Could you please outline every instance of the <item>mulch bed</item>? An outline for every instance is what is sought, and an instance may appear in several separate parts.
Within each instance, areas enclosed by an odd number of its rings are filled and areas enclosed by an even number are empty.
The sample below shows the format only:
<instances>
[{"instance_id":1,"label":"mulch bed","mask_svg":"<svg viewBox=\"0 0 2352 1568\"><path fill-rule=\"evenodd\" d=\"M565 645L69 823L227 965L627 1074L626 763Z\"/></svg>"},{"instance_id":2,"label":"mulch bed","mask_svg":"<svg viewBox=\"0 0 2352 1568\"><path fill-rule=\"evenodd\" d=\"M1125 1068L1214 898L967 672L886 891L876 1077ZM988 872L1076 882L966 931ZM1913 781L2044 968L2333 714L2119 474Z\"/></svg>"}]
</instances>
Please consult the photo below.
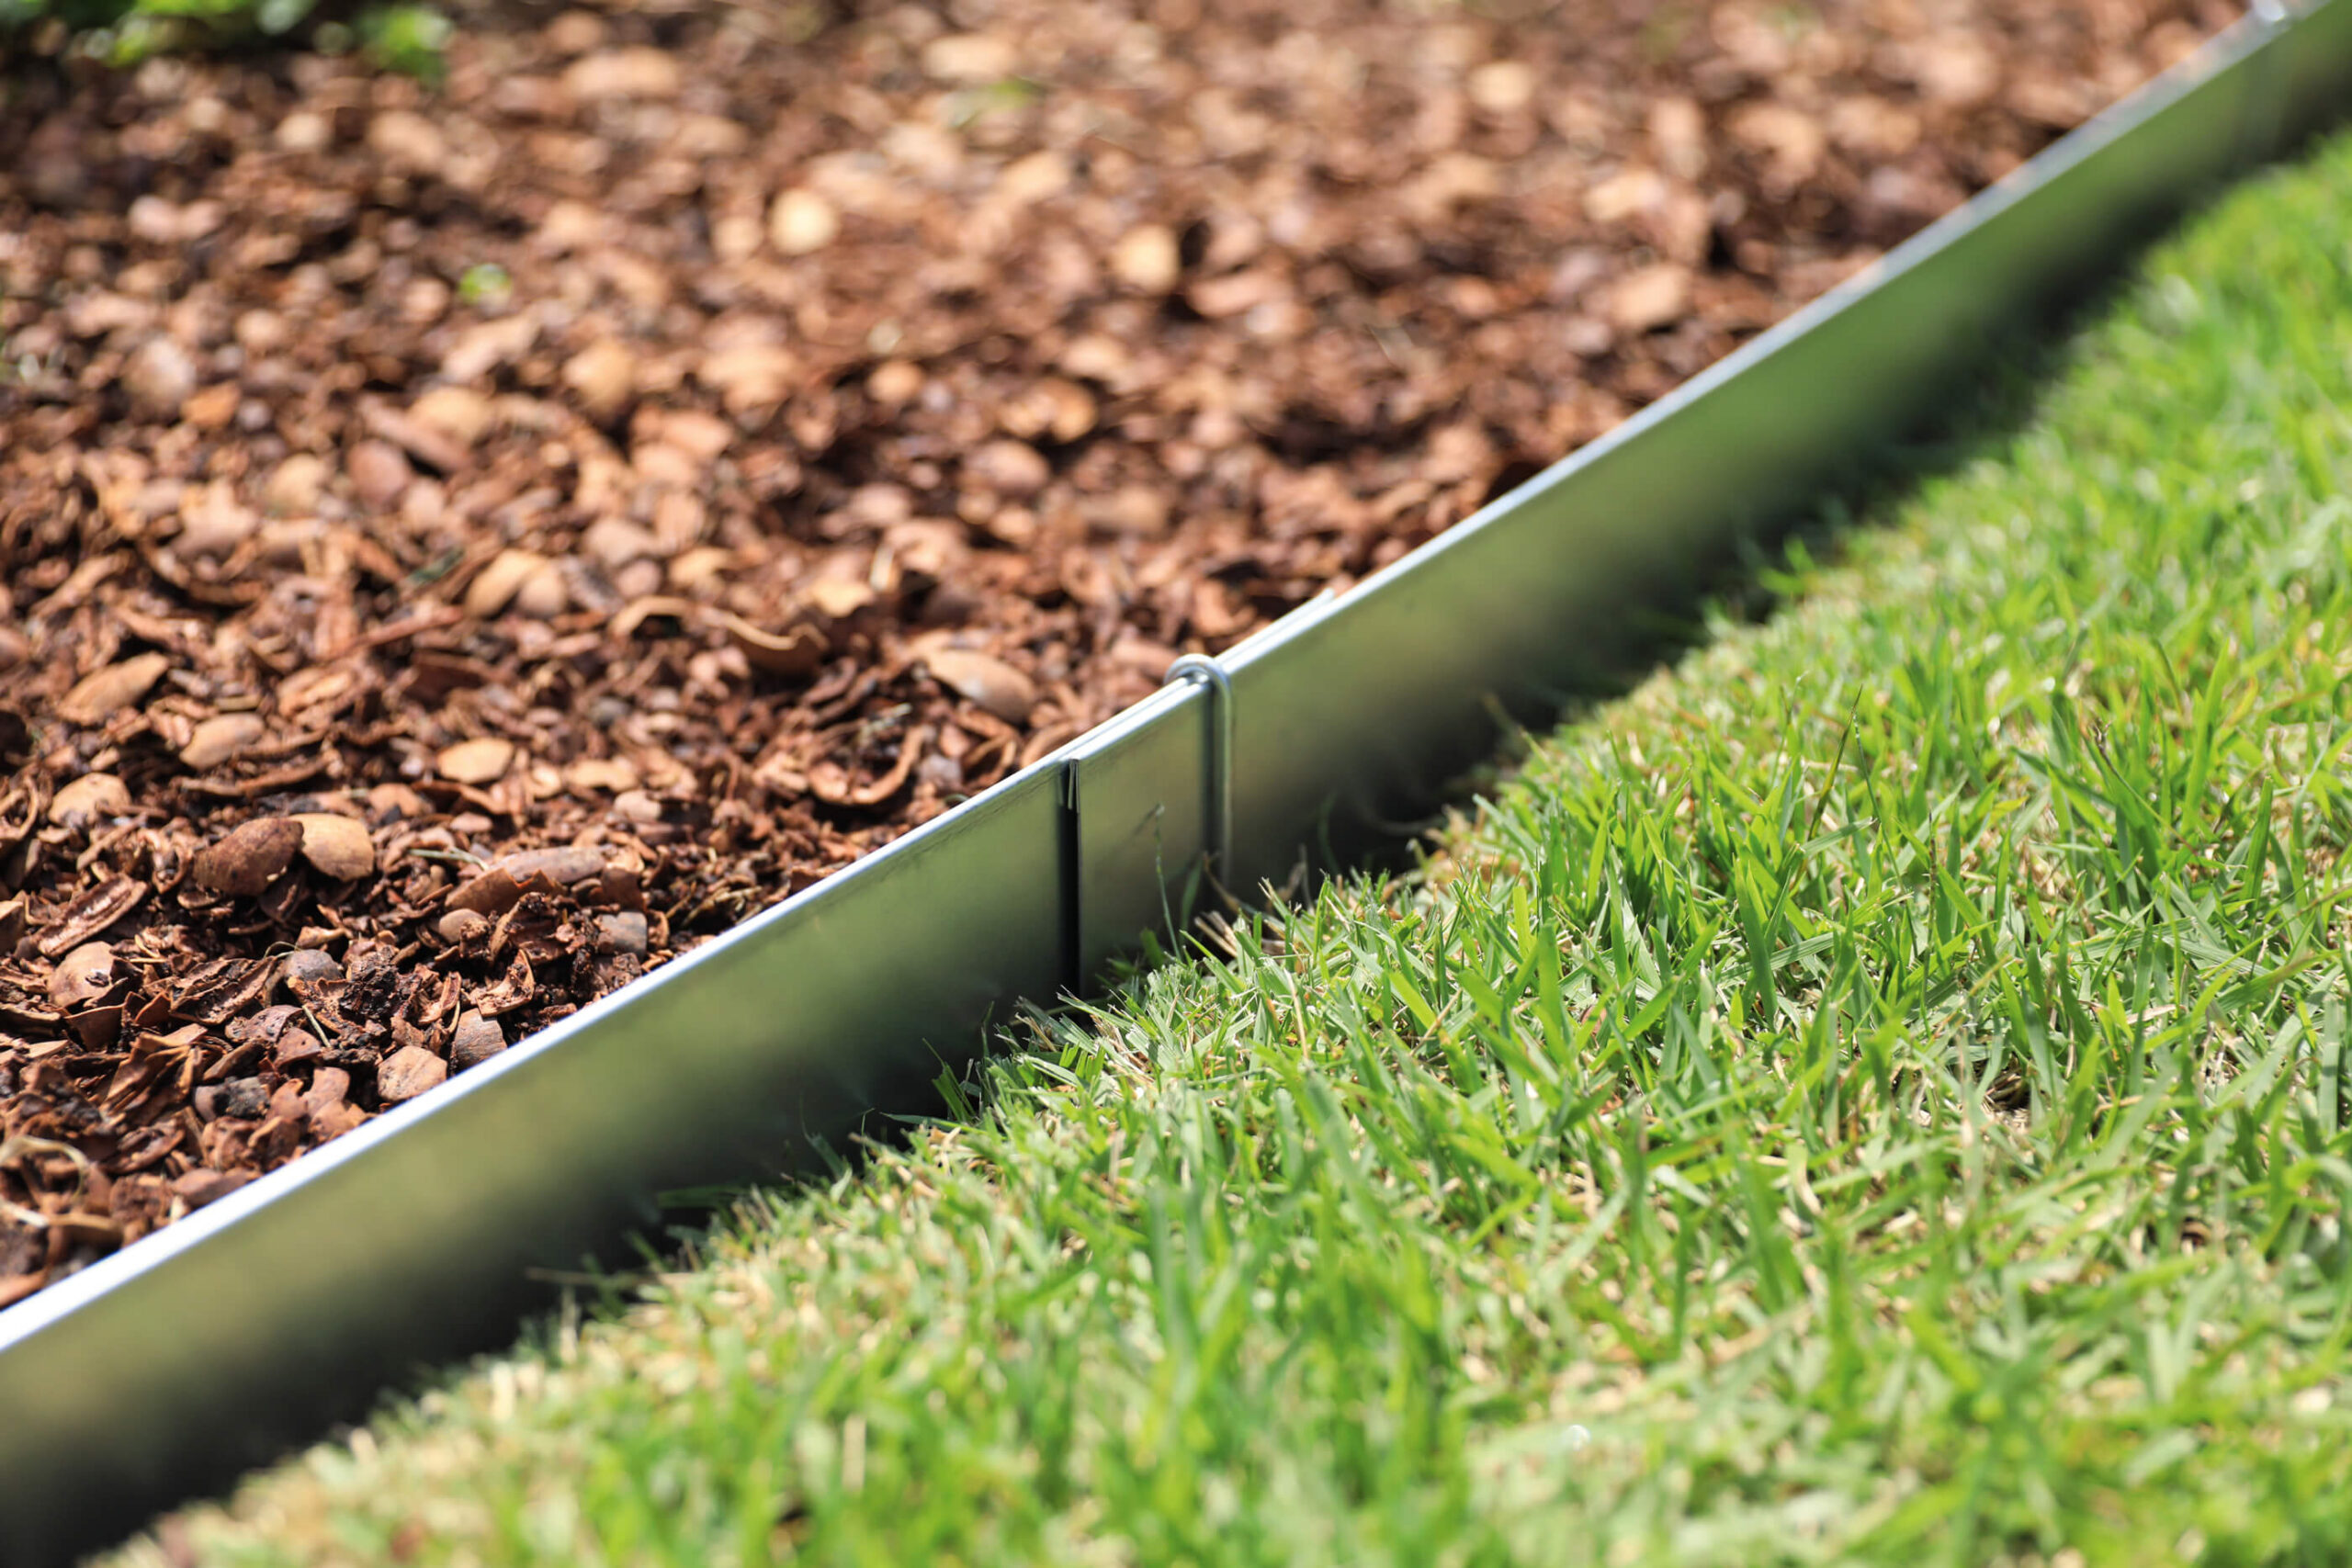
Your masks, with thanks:
<instances>
[{"instance_id":1,"label":"mulch bed","mask_svg":"<svg viewBox=\"0 0 2352 1568\"><path fill-rule=\"evenodd\" d=\"M955 3L834 14L808 4L469 18L438 89L319 55L152 63L118 77L21 45L0 83L0 1305L24 1295L434 1085L941 811L1148 693L1178 650L1221 648L1310 595L1385 564L1673 386L2013 166L2236 15L2205 0L1821 0L1815 4L1385 6L1360 0Z\"/></svg>"}]
</instances>

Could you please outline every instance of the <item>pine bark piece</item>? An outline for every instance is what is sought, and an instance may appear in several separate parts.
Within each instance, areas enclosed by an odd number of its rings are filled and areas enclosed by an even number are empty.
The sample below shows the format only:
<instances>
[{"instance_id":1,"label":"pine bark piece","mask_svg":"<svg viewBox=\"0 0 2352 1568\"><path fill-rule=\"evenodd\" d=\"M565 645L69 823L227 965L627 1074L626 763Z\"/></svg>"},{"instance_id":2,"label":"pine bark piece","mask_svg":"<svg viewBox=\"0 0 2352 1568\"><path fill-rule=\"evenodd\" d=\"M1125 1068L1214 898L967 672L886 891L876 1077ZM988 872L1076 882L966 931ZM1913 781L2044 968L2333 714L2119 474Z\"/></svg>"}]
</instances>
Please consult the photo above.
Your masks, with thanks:
<instances>
[{"instance_id":1,"label":"pine bark piece","mask_svg":"<svg viewBox=\"0 0 2352 1568\"><path fill-rule=\"evenodd\" d=\"M372 874L377 863L374 845L365 824L334 813L302 813L291 818L301 829L300 852L304 859L322 874L340 881L354 881Z\"/></svg>"},{"instance_id":2,"label":"pine bark piece","mask_svg":"<svg viewBox=\"0 0 2352 1568\"><path fill-rule=\"evenodd\" d=\"M50 822L72 829L79 829L101 819L129 814L132 808L130 795L121 780L109 773L95 772L85 773L59 788L51 799L47 813Z\"/></svg>"},{"instance_id":3,"label":"pine bark piece","mask_svg":"<svg viewBox=\"0 0 2352 1568\"><path fill-rule=\"evenodd\" d=\"M453 910L471 912L481 917L489 918L503 914L520 899L523 888L514 877L503 870L493 869L462 885L448 896L448 904Z\"/></svg>"},{"instance_id":4,"label":"pine bark piece","mask_svg":"<svg viewBox=\"0 0 2352 1568\"><path fill-rule=\"evenodd\" d=\"M92 940L136 908L147 897L151 886L140 879L110 875L68 904L50 929L39 939L38 949L44 956L58 957Z\"/></svg>"},{"instance_id":5,"label":"pine bark piece","mask_svg":"<svg viewBox=\"0 0 2352 1568\"><path fill-rule=\"evenodd\" d=\"M641 957L647 952L649 938L648 919L643 913L635 910L598 916L596 946L599 952Z\"/></svg>"},{"instance_id":6,"label":"pine bark piece","mask_svg":"<svg viewBox=\"0 0 2352 1568\"><path fill-rule=\"evenodd\" d=\"M449 1062L453 1070L463 1071L503 1051L507 1044L501 1026L494 1019L487 1018L477 1010L469 1010L460 1014L456 1023L450 1046Z\"/></svg>"},{"instance_id":7,"label":"pine bark piece","mask_svg":"<svg viewBox=\"0 0 2352 1568\"><path fill-rule=\"evenodd\" d=\"M526 883L535 875L544 874L549 881L561 886L574 886L602 874L608 859L606 851L592 846L568 846L519 852L501 858L493 866L520 884Z\"/></svg>"},{"instance_id":8,"label":"pine bark piece","mask_svg":"<svg viewBox=\"0 0 2352 1568\"><path fill-rule=\"evenodd\" d=\"M183 764L195 772L206 772L235 759L262 742L267 732L266 723L256 714L243 713L216 716L197 725L187 743L178 752Z\"/></svg>"},{"instance_id":9,"label":"pine bark piece","mask_svg":"<svg viewBox=\"0 0 2352 1568\"><path fill-rule=\"evenodd\" d=\"M436 755L435 765L442 776L455 783L480 785L493 783L504 775L513 763L517 750L512 740L492 737L462 741L445 748Z\"/></svg>"},{"instance_id":10,"label":"pine bark piece","mask_svg":"<svg viewBox=\"0 0 2352 1568\"><path fill-rule=\"evenodd\" d=\"M196 855L190 870L197 883L211 891L236 897L260 896L285 871L303 844L304 829L290 818L257 818L242 825Z\"/></svg>"},{"instance_id":11,"label":"pine bark piece","mask_svg":"<svg viewBox=\"0 0 2352 1568\"><path fill-rule=\"evenodd\" d=\"M69 723L88 727L102 725L117 713L141 700L171 665L168 656L151 652L125 660L96 671L77 682L56 706L58 716Z\"/></svg>"},{"instance_id":12,"label":"pine bark piece","mask_svg":"<svg viewBox=\"0 0 2352 1568\"><path fill-rule=\"evenodd\" d=\"M1009 723L1025 723L1037 700L1034 682L1005 661L988 654L955 648L940 648L924 654L923 662L938 681Z\"/></svg>"},{"instance_id":13,"label":"pine bark piece","mask_svg":"<svg viewBox=\"0 0 2352 1568\"><path fill-rule=\"evenodd\" d=\"M170 1005L174 1016L207 1024L219 1024L241 1014L266 998L275 982L278 964L274 961L253 961L223 954L200 965L172 988Z\"/></svg>"},{"instance_id":14,"label":"pine bark piece","mask_svg":"<svg viewBox=\"0 0 2352 1568\"><path fill-rule=\"evenodd\" d=\"M514 548L500 553L474 577L466 592L465 608L469 615L486 619L496 615L507 607L525 582L548 564L548 558L535 551Z\"/></svg>"},{"instance_id":15,"label":"pine bark piece","mask_svg":"<svg viewBox=\"0 0 2352 1568\"><path fill-rule=\"evenodd\" d=\"M123 977L113 947L104 942L87 942L67 953L57 964L49 981L49 996L53 1005L63 1011L80 1008L111 992Z\"/></svg>"},{"instance_id":16,"label":"pine bark piece","mask_svg":"<svg viewBox=\"0 0 2352 1568\"><path fill-rule=\"evenodd\" d=\"M449 1066L439 1056L421 1046L406 1046L391 1053L378 1068L377 1080L379 1100L388 1107L412 1100L446 1081Z\"/></svg>"}]
</instances>

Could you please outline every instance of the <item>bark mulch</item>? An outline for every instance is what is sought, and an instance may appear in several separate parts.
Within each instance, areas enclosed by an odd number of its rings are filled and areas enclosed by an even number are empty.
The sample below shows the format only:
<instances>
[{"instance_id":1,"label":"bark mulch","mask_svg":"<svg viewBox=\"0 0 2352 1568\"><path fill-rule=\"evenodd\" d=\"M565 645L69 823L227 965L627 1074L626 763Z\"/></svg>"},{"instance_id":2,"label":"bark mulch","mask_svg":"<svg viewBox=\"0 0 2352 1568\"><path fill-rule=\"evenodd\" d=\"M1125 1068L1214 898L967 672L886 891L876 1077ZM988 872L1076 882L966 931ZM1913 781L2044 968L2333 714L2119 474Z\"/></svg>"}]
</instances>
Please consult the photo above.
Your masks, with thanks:
<instances>
[{"instance_id":1,"label":"bark mulch","mask_svg":"<svg viewBox=\"0 0 2352 1568\"><path fill-rule=\"evenodd\" d=\"M1178 650L1221 648L1313 593L1383 565L1673 386L2017 164L2235 15L2209 0L1896 0L1528 6L957 0L839 13L808 3L469 17L437 89L322 55L153 62L120 77L21 47L0 79L0 1305L22 1296L435 1084L986 786L1150 690Z\"/></svg>"}]
</instances>

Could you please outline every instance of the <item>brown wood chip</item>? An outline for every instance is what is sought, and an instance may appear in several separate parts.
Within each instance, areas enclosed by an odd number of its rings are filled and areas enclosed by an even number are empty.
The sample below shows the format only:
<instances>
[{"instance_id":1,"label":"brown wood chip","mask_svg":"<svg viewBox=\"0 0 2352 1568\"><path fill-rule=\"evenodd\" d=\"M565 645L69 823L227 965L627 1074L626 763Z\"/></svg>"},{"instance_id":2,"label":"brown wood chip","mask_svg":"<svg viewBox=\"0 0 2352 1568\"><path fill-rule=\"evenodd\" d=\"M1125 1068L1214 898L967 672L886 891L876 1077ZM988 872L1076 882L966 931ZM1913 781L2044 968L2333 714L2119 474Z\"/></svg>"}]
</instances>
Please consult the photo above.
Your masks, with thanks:
<instances>
[{"instance_id":1,"label":"brown wood chip","mask_svg":"<svg viewBox=\"0 0 2352 1568\"><path fill-rule=\"evenodd\" d=\"M120 779L107 773L87 773L60 787L51 801L47 816L51 822L72 829L82 829L100 819L126 815L132 809L130 793Z\"/></svg>"},{"instance_id":2,"label":"brown wood chip","mask_svg":"<svg viewBox=\"0 0 2352 1568\"><path fill-rule=\"evenodd\" d=\"M298 823L287 818L270 817L248 820L195 855L190 873L198 885L217 893L244 897L259 896L286 870L303 843L304 829Z\"/></svg>"},{"instance_id":3,"label":"brown wood chip","mask_svg":"<svg viewBox=\"0 0 2352 1568\"><path fill-rule=\"evenodd\" d=\"M500 1023L478 1011L468 1011L458 1016L451 1041L449 1060L454 1070L463 1070L503 1051L507 1045Z\"/></svg>"},{"instance_id":4,"label":"brown wood chip","mask_svg":"<svg viewBox=\"0 0 2352 1568\"><path fill-rule=\"evenodd\" d=\"M435 760L441 775L460 784L483 784L492 783L505 774L514 761L516 750L513 742L500 738L485 738L458 743L443 749Z\"/></svg>"},{"instance_id":5,"label":"brown wood chip","mask_svg":"<svg viewBox=\"0 0 2352 1568\"><path fill-rule=\"evenodd\" d=\"M292 818L301 831L300 849L303 858L322 874L341 881L353 881L372 874L377 863L374 844L364 823L334 813L301 813Z\"/></svg>"},{"instance_id":6,"label":"brown wood chip","mask_svg":"<svg viewBox=\"0 0 2352 1568\"><path fill-rule=\"evenodd\" d=\"M576 846L519 852L502 858L493 868L522 884L537 874L559 886L573 886L602 874L609 858L607 852L598 847Z\"/></svg>"},{"instance_id":7,"label":"brown wood chip","mask_svg":"<svg viewBox=\"0 0 2352 1568\"><path fill-rule=\"evenodd\" d=\"M522 888L516 878L504 870L493 869L467 882L449 895L448 903L455 909L486 917L500 915L512 908L521 897Z\"/></svg>"},{"instance_id":8,"label":"brown wood chip","mask_svg":"<svg viewBox=\"0 0 2352 1568\"><path fill-rule=\"evenodd\" d=\"M79 681L56 705L56 716L69 723L86 726L99 726L121 710L138 702L171 665L164 654L150 652L131 658L95 671Z\"/></svg>"},{"instance_id":9,"label":"brown wood chip","mask_svg":"<svg viewBox=\"0 0 2352 1568\"><path fill-rule=\"evenodd\" d=\"M1009 723L1024 724L1036 702L1035 683L1013 667L986 653L943 646L923 655L923 661L933 674L944 683Z\"/></svg>"},{"instance_id":10,"label":"brown wood chip","mask_svg":"<svg viewBox=\"0 0 2352 1568\"><path fill-rule=\"evenodd\" d=\"M215 716L198 723L178 753L183 764L194 771L208 771L259 747L267 734L267 724L255 713L240 713Z\"/></svg>"},{"instance_id":11,"label":"brown wood chip","mask_svg":"<svg viewBox=\"0 0 2352 1568\"><path fill-rule=\"evenodd\" d=\"M110 944L102 942L89 942L73 950L59 961L49 981L49 996L53 1005L61 1010L77 1009L110 993L126 976Z\"/></svg>"},{"instance_id":12,"label":"brown wood chip","mask_svg":"<svg viewBox=\"0 0 2352 1568\"><path fill-rule=\"evenodd\" d=\"M37 942L39 951L45 956L58 957L87 942L127 916L145 899L150 890L147 882L132 877L110 875L68 904Z\"/></svg>"},{"instance_id":13,"label":"brown wood chip","mask_svg":"<svg viewBox=\"0 0 2352 1568\"><path fill-rule=\"evenodd\" d=\"M275 963L223 955L198 965L172 987L170 1010L178 1017L208 1024L220 1024L243 1012L265 999L273 985L279 966Z\"/></svg>"},{"instance_id":14,"label":"brown wood chip","mask_svg":"<svg viewBox=\"0 0 2352 1568\"><path fill-rule=\"evenodd\" d=\"M377 1072L377 1092L385 1105L402 1103L439 1085L447 1078L448 1066L442 1058L422 1046L410 1045L397 1050L384 1059Z\"/></svg>"}]
</instances>

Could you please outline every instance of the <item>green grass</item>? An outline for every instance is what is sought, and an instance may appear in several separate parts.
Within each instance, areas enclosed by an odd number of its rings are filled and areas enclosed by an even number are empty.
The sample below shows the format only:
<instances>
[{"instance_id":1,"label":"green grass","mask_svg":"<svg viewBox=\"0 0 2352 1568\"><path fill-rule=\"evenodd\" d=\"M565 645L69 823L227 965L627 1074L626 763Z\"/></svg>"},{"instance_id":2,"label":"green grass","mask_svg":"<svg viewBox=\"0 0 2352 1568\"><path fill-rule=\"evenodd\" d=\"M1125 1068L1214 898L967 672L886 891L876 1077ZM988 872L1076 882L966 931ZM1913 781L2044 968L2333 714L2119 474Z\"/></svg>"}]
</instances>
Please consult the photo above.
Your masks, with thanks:
<instances>
[{"instance_id":1,"label":"green grass","mask_svg":"<svg viewBox=\"0 0 2352 1568\"><path fill-rule=\"evenodd\" d=\"M447 72L446 51L455 26L438 8L404 0L359 5L317 0L0 0L0 63L11 49L27 42L39 53L73 55L119 68L130 68L159 55L294 47L337 54L358 49L371 64L437 85Z\"/></svg>"},{"instance_id":2,"label":"green grass","mask_svg":"<svg viewBox=\"0 0 2352 1568\"><path fill-rule=\"evenodd\" d=\"M1095 1015L1051 1021L994 1071L991 1108L817 1190L763 1198L706 1258L617 1320L569 1325L184 1522L204 1562L1589 1563L2342 1562L2352 1550L2352 1265L2343 1228L2352 1166L2345 1079L2352 638L2352 142L2233 197L2148 261L2142 281L2060 358L2033 418L1847 538L1839 565L1791 567L1794 603L1554 739L1414 880L1342 886L1243 939L1232 963L1166 966Z\"/></svg>"}]
</instances>

